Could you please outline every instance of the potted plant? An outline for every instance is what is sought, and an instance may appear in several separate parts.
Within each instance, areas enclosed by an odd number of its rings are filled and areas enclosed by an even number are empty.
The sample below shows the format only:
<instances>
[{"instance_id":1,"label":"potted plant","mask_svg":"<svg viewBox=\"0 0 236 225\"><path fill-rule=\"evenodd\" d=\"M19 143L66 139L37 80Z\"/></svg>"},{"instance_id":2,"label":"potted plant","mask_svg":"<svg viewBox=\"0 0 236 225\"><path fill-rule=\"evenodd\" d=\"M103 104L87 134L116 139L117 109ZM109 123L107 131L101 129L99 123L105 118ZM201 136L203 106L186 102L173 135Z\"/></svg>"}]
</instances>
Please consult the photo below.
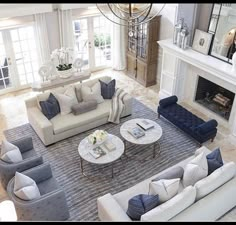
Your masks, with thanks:
<instances>
[{"instance_id":1,"label":"potted plant","mask_svg":"<svg viewBox=\"0 0 236 225\"><path fill-rule=\"evenodd\" d=\"M57 71L60 77L63 78L67 78L71 76L73 68L72 67L72 63L73 57L71 56L71 52L73 52L73 49L69 48L65 48L63 47L60 49L56 49L52 52L51 57L51 58L53 62L55 66L56 64Z\"/></svg>"}]
</instances>

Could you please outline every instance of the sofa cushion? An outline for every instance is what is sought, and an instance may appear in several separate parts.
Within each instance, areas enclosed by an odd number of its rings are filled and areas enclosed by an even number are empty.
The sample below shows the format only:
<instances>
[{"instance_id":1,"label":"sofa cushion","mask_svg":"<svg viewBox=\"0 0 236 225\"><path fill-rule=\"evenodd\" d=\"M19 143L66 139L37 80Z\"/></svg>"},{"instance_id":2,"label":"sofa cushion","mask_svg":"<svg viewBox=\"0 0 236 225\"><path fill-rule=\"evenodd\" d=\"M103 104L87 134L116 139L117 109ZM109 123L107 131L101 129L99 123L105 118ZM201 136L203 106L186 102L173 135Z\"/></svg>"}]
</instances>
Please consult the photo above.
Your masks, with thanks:
<instances>
[{"instance_id":1,"label":"sofa cushion","mask_svg":"<svg viewBox=\"0 0 236 225\"><path fill-rule=\"evenodd\" d=\"M223 165L223 161L221 155L220 149L218 148L217 148L210 153L206 155L208 166L208 175L212 173L215 170ZM207 148L203 146L202 147L196 150L195 152L195 156L196 156L205 151L206 151Z\"/></svg>"},{"instance_id":2,"label":"sofa cushion","mask_svg":"<svg viewBox=\"0 0 236 225\"><path fill-rule=\"evenodd\" d=\"M177 179L162 179L157 181L153 181L150 183L149 190L149 194L153 195L157 195L158 193L159 197L160 203L162 203L168 200L178 193L179 186L180 180L180 178L175 178Z\"/></svg>"},{"instance_id":3,"label":"sofa cushion","mask_svg":"<svg viewBox=\"0 0 236 225\"><path fill-rule=\"evenodd\" d=\"M194 187L196 188L196 200L198 200L204 197L228 181L235 176L236 170L236 166L234 162L229 162L212 172L211 174L195 183Z\"/></svg>"},{"instance_id":4,"label":"sofa cushion","mask_svg":"<svg viewBox=\"0 0 236 225\"><path fill-rule=\"evenodd\" d=\"M133 220L140 220L140 217L145 213L149 211L158 205L159 205L159 196L157 195L152 195L140 194L131 198L128 203L127 215Z\"/></svg>"},{"instance_id":5,"label":"sofa cushion","mask_svg":"<svg viewBox=\"0 0 236 225\"><path fill-rule=\"evenodd\" d=\"M40 101L39 103L41 107L42 112L47 118L49 120L51 119L60 113L60 107L58 101L55 96L51 93L50 92L49 98L45 101Z\"/></svg>"},{"instance_id":6,"label":"sofa cushion","mask_svg":"<svg viewBox=\"0 0 236 225\"><path fill-rule=\"evenodd\" d=\"M102 103L97 105L97 106L96 110L92 110L88 112L81 114L78 116L74 115L71 113L64 115L63 116L59 114L52 119L51 122L53 126L53 128L54 134L58 134L66 131L72 129L82 126L100 119L106 118L106 116L108 120L108 118L110 110L111 100L106 100Z\"/></svg>"},{"instance_id":7,"label":"sofa cushion","mask_svg":"<svg viewBox=\"0 0 236 225\"><path fill-rule=\"evenodd\" d=\"M1 160L8 163L15 163L19 162L23 160L22 155L18 147L15 145L11 143L6 140L4 140L2 141L1 150Z\"/></svg>"},{"instance_id":8,"label":"sofa cushion","mask_svg":"<svg viewBox=\"0 0 236 225\"><path fill-rule=\"evenodd\" d=\"M158 206L146 213L141 216L141 221L167 221L184 210L185 209L194 203L196 196L196 191L195 187L191 186L187 186L183 191L176 195L174 197Z\"/></svg>"},{"instance_id":9,"label":"sofa cushion","mask_svg":"<svg viewBox=\"0 0 236 225\"><path fill-rule=\"evenodd\" d=\"M184 169L180 166L177 166L172 168L166 172L162 174L157 176L157 177L152 180L153 181L157 181L161 179L173 179L178 178L182 179L183 173L184 173Z\"/></svg>"},{"instance_id":10,"label":"sofa cushion","mask_svg":"<svg viewBox=\"0 0 236 225\"><path fill-rule=\"evenodd\" d=\"M86 84L82 84L81 90L83 101L94 100L96 100L99 105L100 103L104 102L104 100L101 94L101 87L100 82L96 82L92 87L87 86Z\"/></svg>"},{"instance_id":11,"label":"sofa cushion","mask_svg":"<svg viewBox=\"0 0 236 225\"><path fill-rule=\"evenodd\" d=\"M116 80L114 79L112 80L108 83L104 82L100 80L99 81L101 85L101 95L102 95L104 99L112 99L113 96L115 92Z\"/></svg>"},{"instance_id":12,"label":"sofa cushion","mask_svg":"<svg viewBox=\"0 0 236 225\"><path fill-rule=\"evenodd\" d=\"M32 200L40 197L40 193L36 183L33 179L21 173L17 172L15 173L14 188L14 194L19 198L25 200Z\"/></svg>"},{"instance_id":13,"label":"sofa cushion","mask_svg":"<svg viewBox=\"0 0 236 225\"><path fill-rule=\"evenodd\" d=\"M188 163L185 167L184 169L183 182L184 187L186 187L190 185L194 185L197 181L207 176L208 174L208 168L206 156L205 152L202 152Z\"/></svg>"},{"instance_id":14,"label":"sofa cushion","mask_svg":"<svg viewBox=\"0 0 236 225\"><path fill-rule=\"evenodd\" d=\"M220 167L223 166L223 161L221 155L220 149L218 148L217 148L213 151L205 157L207 157L208 169L208 175L210 174Z\"/></svg>"},{"instance_id":15,"label":"sofa cushion","mask_svg":"<svg viewBox=\"0 0 236 225\"><path fill-rule=\"evenodd\" d=\"M92 110L96 109L98 104L96 100L89 100L91 101L82 102L78 103L74 105L73 105L71 109L73 114L76 115L77 115L88 112Z\"/></svg>"}]
</instances>

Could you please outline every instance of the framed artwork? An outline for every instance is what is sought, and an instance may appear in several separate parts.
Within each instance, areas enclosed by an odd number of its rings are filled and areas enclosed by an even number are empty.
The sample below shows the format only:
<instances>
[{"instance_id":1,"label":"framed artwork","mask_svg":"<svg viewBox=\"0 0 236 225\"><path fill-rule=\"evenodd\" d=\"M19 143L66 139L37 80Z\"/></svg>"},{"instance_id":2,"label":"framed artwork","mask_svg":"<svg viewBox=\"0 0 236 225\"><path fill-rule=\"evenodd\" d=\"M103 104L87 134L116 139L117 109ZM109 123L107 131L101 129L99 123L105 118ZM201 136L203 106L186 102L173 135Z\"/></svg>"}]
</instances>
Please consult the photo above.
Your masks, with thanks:
<instances>
[{"instance_id":1,"label":"framed artwork","mask_svg":"<svg viewBox=\"0 0 236 225\"><path fill-rule=\"evenodd\" d=\"M211 45L212 37L213 35L209 33L202 31L196 28L194 38L192 46L192 49L197 51L206 55L208 55L210 46Z\"/></svg>"}]
</instances>

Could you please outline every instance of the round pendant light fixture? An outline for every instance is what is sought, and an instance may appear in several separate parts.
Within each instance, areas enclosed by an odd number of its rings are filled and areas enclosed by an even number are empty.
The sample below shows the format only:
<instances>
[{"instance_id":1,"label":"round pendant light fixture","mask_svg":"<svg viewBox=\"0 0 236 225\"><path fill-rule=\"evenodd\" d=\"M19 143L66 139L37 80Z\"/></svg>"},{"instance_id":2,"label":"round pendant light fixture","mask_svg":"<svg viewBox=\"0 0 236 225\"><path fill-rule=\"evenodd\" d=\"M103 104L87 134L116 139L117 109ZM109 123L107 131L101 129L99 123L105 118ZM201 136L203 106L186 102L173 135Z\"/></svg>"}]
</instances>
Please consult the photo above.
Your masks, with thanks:
<instances>
[{"instance_id":1,"label":"round pendant light fixture","mask_svg":"<svg viewBox=\"0 0 236 225\"><path fill-rule=\"evenodd\" d=\"M141 24L146 23L153 19L155 16L159 15L163 8L164 8L165 4L151 4L153 3L145 4L146 3L140 4L133 3L121 4L111 4L107 3L109 4L96 4L96 5L98 9L107 19L116 24L124 26L137 26ZM112 13L115 16L110 16L108 15Z\"/></svg>"}]
</instances>

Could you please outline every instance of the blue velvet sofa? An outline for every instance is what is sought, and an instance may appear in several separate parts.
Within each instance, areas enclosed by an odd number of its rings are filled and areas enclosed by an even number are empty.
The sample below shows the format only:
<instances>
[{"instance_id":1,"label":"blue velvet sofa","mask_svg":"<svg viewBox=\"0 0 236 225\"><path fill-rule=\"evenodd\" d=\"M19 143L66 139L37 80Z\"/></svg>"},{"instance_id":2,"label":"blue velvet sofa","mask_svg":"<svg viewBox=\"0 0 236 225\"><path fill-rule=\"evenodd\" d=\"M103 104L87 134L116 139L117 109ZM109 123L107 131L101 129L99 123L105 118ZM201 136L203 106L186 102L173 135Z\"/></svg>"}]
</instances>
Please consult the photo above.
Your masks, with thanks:
<instances>
[{"instance_id":1,"label":"blue velvet sofa","mask_svg":"<svg viewBox=\"0 0 236 225\"><path fill-rule=\"evenodd\" d=\"M189 111L177 103L178 99L177 96L170 96L159 101L159 105L157 109L158 114L158 118L160 118L160 114L162 116L171 122L176 126L188 134L198 142L201 144L209 140L213 141L216 135L217 131L217 126L218 124L216 120L212 119L206 122Z\"/></svg>"}]
</instances>

